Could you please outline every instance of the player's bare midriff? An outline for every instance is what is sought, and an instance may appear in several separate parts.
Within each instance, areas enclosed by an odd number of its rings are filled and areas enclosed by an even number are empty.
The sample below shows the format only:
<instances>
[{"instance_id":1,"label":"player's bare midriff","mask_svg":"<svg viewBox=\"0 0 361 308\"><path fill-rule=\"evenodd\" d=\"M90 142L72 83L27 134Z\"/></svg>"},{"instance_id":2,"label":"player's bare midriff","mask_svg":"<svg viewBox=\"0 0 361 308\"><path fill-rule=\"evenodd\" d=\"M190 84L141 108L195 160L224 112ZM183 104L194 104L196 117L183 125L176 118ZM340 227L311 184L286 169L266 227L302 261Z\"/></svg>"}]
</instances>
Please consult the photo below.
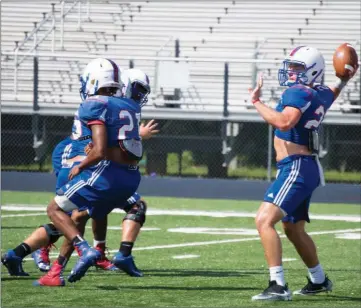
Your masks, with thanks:
<instances>
[{"instance_id":1,"label":"player's bare midriff","mask_svg":"<svg viewBox=\"0 0 361 308\"><path fill-rule=\"evenodd\" d=\"M310 151L307 146L296 144L292 142L281 139L276 136L274 138L274 147L276 154L276 162L280 161L285 158L292 155L313 155Z\"/></svg>"},{"instance_id":2,"label":"player's bare midriff","mask_svg":"<svg viewBox=\"0 0 361 308\"><path fill-rule=\"evenodd\" d=\"M111 147L107 149L106 159L120 164L125 164L132 165L136 166L138 163L136 160L132 159L129 158L128 154L118 147Z\"/></svg>"}]
</instances>

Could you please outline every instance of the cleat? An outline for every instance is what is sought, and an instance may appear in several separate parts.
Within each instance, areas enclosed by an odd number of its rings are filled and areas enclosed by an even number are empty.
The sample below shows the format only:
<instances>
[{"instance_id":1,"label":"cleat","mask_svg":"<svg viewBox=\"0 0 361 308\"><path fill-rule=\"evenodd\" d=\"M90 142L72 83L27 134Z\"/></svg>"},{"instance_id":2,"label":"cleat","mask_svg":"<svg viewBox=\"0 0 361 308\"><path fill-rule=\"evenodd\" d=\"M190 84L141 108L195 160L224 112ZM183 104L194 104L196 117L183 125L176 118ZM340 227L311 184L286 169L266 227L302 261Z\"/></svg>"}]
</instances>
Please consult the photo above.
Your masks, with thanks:
<instances>
[{"instance_id":1,"label":"cleat","mask_svg":"<svg viewBox=\"0 0 361 308\"><path fill-rule=\"evenodd\" d=\"M50 264L49 253L51 246L49 245L50 246L43 247L33 252L31 255L33 258L36 266L40 271L44 272L48 272L50 269Z\"/></svg>"},{"instance_id":2,"label":"cleat","mask_svg":"<svg viewBox=\"0 0 361 308\"><path fill-rule=\"evenodd\" d=\"M64 267L58 263L57 259L53 264L48 273L43 276L38 280L33 282L33 286L52 286L50 287L59 286L65 286L65 281L63 275L63 273Z\"/></svg>"},{"instance_id":3,"label":"cleat","mask_svg":"<svg viewBox=\"0 0 361 308\"><path fill-rule=\"evenodd\" d=\"M319 284L313 283L312 282L309 277L306 277L308 281L308 282L305 287L304 286L301 290L295 291L292 293L295 295L302 295L311 296L319 293L326 292L332 292L333 286L333 284L326 274L324 283Z\"/></svg>"},{"instance_id":4,"label":"cleat","mask_svg":"<svg viewBox=\"0 0 361 308\"><path fill-rule=\"evenodd\" d=\"M76 246L74 247L79 257L81 257L81 250Z\"/></svg>"},{"instance_id":5,"label":"cleat","mask_svg":"<svg viewBox=\"0 0 361 308\"><path fill-rule=\"evenodd\" d=\"M7 269L10 276L29 276L29 274L24 271L22 265L23 259L20 257L16 256L14 251L13 250L9 250L1 257L1 261L3 264Z\"/></svg>"},{"instance_id":6,"label":"cleat","mask_svg":"<svg viewBox=\"0 0 361 308\"><path fill-rule=\"evenodd\" d=\"M133 256L131 255L124 257L121 252L117 252L114 256L112 261L115 266L126 273L130 276L137 277L143 277L144 275L135 265Z\"/></svg>"},{"instance_id":7,"label":"cleat","mask_svg":"<svg viewBox=\"0 0 361 308\"><path fill-rule=\"evenodd\" d=\"M269 281L269 286L261 293L252 297L252 301L260 300L281 301L288 301L292 300L291 292L289 291L287 283L285 286L277 285L276 281Z\"/></svg>"},{"instance_id":8,"label":"cleat","mask_svg":"<svg viewBox=\"0 0 361 308\"><path fill-rule=\"evenodd\" d=\"M95 264L96 268L99 268L108 271L118 271L118 268L107 258L105 254L105 250L99 245L98 245L94 248L101 253L101 258L95 262L97 263Z\"/></svg>"},{"instance_id":9,"label":"cleat","mask_svg":"<svg viewBox=\"0 0 361 308\"><path fill-rule=\"evenodd\" d=\"M77 262L71 271L70 275L68 277L68 281L72 283L79 280L84 276L86 272L91 266L95 265L96 261L101 258L101 253L97 250L93 248L91 248L87 242L85 241L84 241L74 245L79 248L79 252L81 255L78 260Z\"/></svg>"}]
</instances>

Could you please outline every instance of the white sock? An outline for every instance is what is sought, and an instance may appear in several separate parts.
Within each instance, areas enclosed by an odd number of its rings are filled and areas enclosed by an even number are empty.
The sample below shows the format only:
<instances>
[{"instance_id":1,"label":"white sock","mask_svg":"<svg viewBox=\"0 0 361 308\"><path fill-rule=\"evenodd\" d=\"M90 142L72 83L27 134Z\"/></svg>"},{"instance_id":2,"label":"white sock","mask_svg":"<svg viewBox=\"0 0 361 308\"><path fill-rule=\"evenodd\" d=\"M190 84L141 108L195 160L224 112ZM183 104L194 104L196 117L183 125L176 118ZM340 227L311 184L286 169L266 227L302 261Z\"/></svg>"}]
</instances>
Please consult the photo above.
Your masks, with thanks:
<instances>
[{"instance_id":1,"label":"white sock","mask_svg":"<svg viewBox=\"0 0 361 308\"><path fill-rule=\"evenodd\" d=\"M309 268L308 270L310 279L311 279L312 283L319 284L323 283L325 280L325 274L321 265L319 263L317 266L313 268Z\"/></svg>"},{"instance_id":2,"label":"white sock","mask_svg":"<svg viewBox=\"0 0 361 308\"><path fill-rule=\"evenodd\" d=\"M270 274L270 280L272 281L276 281L278 285L285 286L285 280L284 275L283 266L275 266L269 268Z\"/></svg>"},{"instance_id":3,"label":"white sock","mask_svg":"<svg viewBox=\"0 0 361 308\"><path fill-rule=\"evenodd\" d=\"M93 239L93 246L95 247L99 244L103 244L104 243L105 245L106 241L107 240L100 241L96 241L98 240Z\"/></svg>"}]
</instances>

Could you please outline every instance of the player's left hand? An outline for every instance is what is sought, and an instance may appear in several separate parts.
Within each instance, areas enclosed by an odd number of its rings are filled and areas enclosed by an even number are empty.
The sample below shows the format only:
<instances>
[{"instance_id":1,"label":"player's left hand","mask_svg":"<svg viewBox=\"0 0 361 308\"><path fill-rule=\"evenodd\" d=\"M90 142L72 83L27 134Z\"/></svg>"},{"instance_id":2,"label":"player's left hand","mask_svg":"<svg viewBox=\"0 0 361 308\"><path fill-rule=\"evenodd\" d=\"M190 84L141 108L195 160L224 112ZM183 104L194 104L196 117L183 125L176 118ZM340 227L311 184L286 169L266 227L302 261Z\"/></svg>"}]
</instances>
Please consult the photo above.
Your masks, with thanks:
<instances>
[{"instance_id":1,"label":"player's left hand","mask_svg":"<svg viewBox=\"0 0 361 308\"><path fill-rule=\"evenodd\" d=\"M76 176L81 173L82 170L78 167L80 166L74 166L69 173L68 178L70 180L71 180Z\"/></svg>"},{"instance_id":2,"label":"player's left hand","mask_svg":"<svg viewBox=\"0 0 361 308\"><path fill-rule=\"evenodd\" d=\"M250 88L249 87L250 98L252 102L253 103L254 103L259 100L259 99L261 95L261 89L263 85L263 75L261 72L258 77L257 84L255 88L254 89Z\"/></svg>"},{"instance_id":3,"label":"player's left hand","mask_svg":"<svg viewBox=\"0 0 361 308\"><path fill-rule=\"evenodd\" d=\"M156 123L154 119L152 119L145 125L142 123L139 128L139 133L142 138L142 139L146 140L151 138L153 135L158 134L160 130L157 130L158 123Z\"/></svg>"}]
</instances>

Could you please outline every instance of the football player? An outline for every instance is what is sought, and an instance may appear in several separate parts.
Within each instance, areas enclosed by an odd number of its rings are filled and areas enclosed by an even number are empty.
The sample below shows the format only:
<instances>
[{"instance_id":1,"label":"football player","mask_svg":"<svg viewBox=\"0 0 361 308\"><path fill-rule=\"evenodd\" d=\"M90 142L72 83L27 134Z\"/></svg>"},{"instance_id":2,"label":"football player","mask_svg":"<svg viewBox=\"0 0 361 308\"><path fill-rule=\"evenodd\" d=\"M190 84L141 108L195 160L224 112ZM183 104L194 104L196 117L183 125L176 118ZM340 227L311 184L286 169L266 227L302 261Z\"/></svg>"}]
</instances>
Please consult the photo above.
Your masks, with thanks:
<instances>
[{"instance_id":1,"label":"football player","mask_svg":"<svg viewBox=\"0 0 361 308\"><path fill-rule=\"evenodd\" d=\"M275 128L274 145L278 171L276 179L271 185L265 194L264 199L257 213L255 222L261 239L270 273L269 286L260 294L252 297L252 300L291 300L291 293L285 281L282 263L282 252L281 241L274 227L277 222L282 221L284 231L287 237L292 243L308 269L309 277L306 286L293 294L311 295L332 290L332 282L325 274L318 257L315 244L305 230L305 223L310 221L308 214L312 193L320 184L324 185L323 171L318 158L318 131L326 113L350 78L356 73L356 66L354 73L338 82L335 87L328 87L321 84L325 69L325 62L323 56L317 49L306 46L301 46L294 49L283 62L283 68L279 70L278 78L280 85L288 87L283 93L275 110L263 104L260 98L260 91L264 82L261 76L255 89L250 91L253 104L264 120Z\"/></svg>"},{"instance_id":2,"label":"football player","mask_svg":"<svg viewBox=\"0 0 361 308\"><path fill-rule=\"evenodd\" d=\"M147 102L150 91L149 78L145 73L138 69L123 70L121 78L123 83L123 96L133 99L142 106ZM139 277L143 274L135 267L131 254L133 245L139 233L141 225L137 222L127 218L132 217L129 213L123 221L121 249L120 250L125 258L129 258L128 263L124 264L123 270L129 275ZM72 147L69 143L70 138L67 138L58 144L53 153L53 167L57 177L61 167L62 167L57 183L57 190L67 182L68 173L70 169L75 162L67 158L75 155L70 156ZM102 253L102 258L96 262L96 267L106 270L114 270L117 268L105 257L107 217L101 220L92 220L92 225L94 237L94 247ZM32 255L37 266L42 271L48 271L50 267L49 252L52 242L49 245L33 252ZM152 120L145 125L141 124L140 133L142 139L149 139L160 131L156 129L157 124ZM135 194L129 201L125 209L128 211L135 207L140 207L146 209L146 204L144 200L141 200L139 195ZM73 220L78 221L83 225L89 217L86 212L78 212L76 209L73 213ZM77 135L77 118L75 118L73 129L73 137L76 141ZM67 245L61 250L66 251L72 247ZM92 143L87 144L89 150ZM66 255L71 254L70 250Z\"/></svg>"},{"instance_id":3,"label":"football player","mask_svg":"<svg viewBox=\"0 0 361 308\"><path fill-rule=\"evenodd\" d=\"M142 143L139 135L140 105L131 100L117 96L121 82L119 68L115 63L109 60L102 60L93 64L99 69L91 69L83 75L82 94L86 100L80 105L78 111L80 128L90 134L93 145L93 149L79 165L73 166L69 174L69 182L57 191L55 198L48 205L47 212L56 229L61 231L66 239L72 243L80 252L80 257L68 277L68 282L74 282L81 279L89 268L102 256L98 250L90 247L66 212L85 207L94 213L100 218L105 216L120 203L125 203L128 198L134 194L140 183L140 174L138 168L138 163L143 154ZM115 261L120 253L115 255Z\"/></svg>"},{"instance_id":4,"label":"football player","mask_svg":"<svg viewBox=\"0 0 361 308\"><path fill-rule=\"evenodd\" d=\"M19 246L11 253L7 253L3 259L4 263L7 265L10 274L17 275L21 275L25 274L21 267L21 260L18 255L24 254L24 251L17 252L17 250L24 250L25 245L25 250L28 250L26 246L27 246L26 241ZM43 238L43 244L50 240L54 241L54 238L58 237L57 231L55 230L51 224L47 225L48 228L45 227L37 230L37 236L34 236L33 239L35 238L38 242ZM66 156L69 156L72 147L68 147L67 140L64 141L57 147L65 149L61 155L64 163ZM137 207L142 206L142 202L139 202L139 195L135 194L132 198L129 199L128 209L134 209L134 205L137 204ZM146 133L143 132L145 136L150 136L157 131L154 130L155 125L151 123L152 124L142 128L144 132L145 129ZM135 224L135 232L136 236L139 231L139 225L133 221ZM57 166L57 162L61 160L54 159L55 167ZM54 168L57 174L59 172L58 168ZM130 83L135 90L134 82ZM134 213L126 216L130 217L134 216ZM144 99L138 101L144 103ZM83 146L78 145L79 150ZM11 257L10 255L14 254L15 250L15 256ZM131 232L133 228L128 228ZM75 124L76 128L79 126ZM54 154L53 158L57 156ZM146 99L146 93L144 96ZM44 231L46 232L44 236ZM132 261L131 259L127 261ZM127 274L132 274L131 272ZM57 153L56 151L53 153ZM123 228L126 230L127 228ZM140 97L139 96L134 97ZM25 256L20 256L21 257Z\"/></svg>"},{"instance_id":5,"label":"football player","mask_svg":"<svg viewBox=\"0 0 361 308\"><path fill-rule=\"evenodd\" d=\"M145 220L146 206L145 201L140 199L140 197L137 193L127 200L129 204L123 209L128 213L123 220L122 227L122 240L120 246L119 253L115 255L113 262L117 267L131 276L139 277L143 276L142 272L135 266L133 258L131 254L132 248L142 226ZM61 286L65 284L62 274L66 264L66 260L68 260L73 250L71 243L64 241L57 259L49 272L34 283L35 285L48 286ZM130 86L131 98L137 102L142 106L146 103L146 96L151 91L146 89L149 87L149 79L142 71L134 69L123 71L124 75L128 77L123 80L129 80L129 84L125 84L125 92L127 93ZM107 221L105 216L105 219L93 219L93 228L95 239L94 243L105 245L105 241ZM144 139L150 138L153 134L157 133L156 126L151 120L146 127L142 127L145 132L143 132ZM81 230L84 230L85 223L81 223ZM115 266L110 263L108 270L113 270L110 266ZM92 143L89 143L88 149L92 148ZM89 218L88 214L85 219ZM82 215L83 219L86 215Z\"/></svg>"}]
</instances>

